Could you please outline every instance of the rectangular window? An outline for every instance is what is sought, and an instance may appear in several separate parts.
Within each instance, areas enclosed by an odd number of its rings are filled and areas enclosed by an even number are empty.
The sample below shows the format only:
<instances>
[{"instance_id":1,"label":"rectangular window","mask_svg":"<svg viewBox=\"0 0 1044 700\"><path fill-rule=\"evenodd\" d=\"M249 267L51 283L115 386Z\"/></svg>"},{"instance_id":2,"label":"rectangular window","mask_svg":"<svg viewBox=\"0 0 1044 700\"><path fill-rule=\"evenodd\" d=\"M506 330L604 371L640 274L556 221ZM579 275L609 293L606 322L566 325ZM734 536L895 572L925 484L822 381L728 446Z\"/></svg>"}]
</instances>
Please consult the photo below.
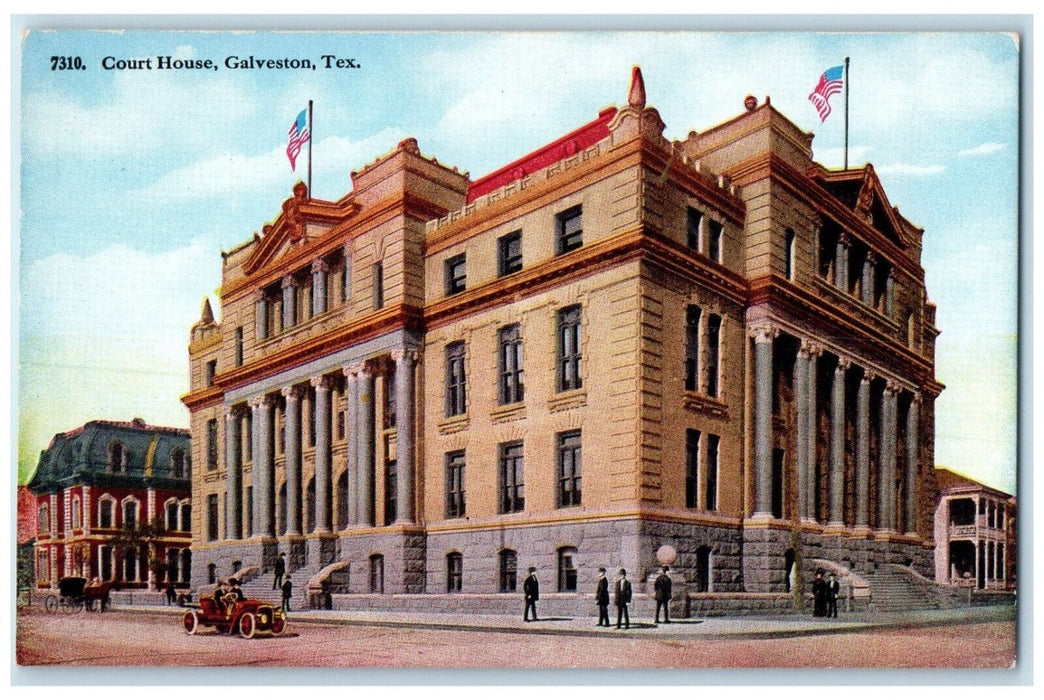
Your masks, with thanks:
<instances>
[{"instance_id":1,"label":"rectangular window","mask_svg":"<svg viewBox=\"0 0 1044 700\"><path fill-rule=\"evenodd\" d=\"M180 507L180 531L191 532L191 504L187 503L183 503Z\"/></svg>"},{"instance_id":2,"label":"rectangular window","mask_svg":"<svg viewBox=\"0 0 1044 700\"><path fill-rule=\"evenodd\" d=\"M788 280L794 280L794 261L795 243L796 237L795 232L789 228L785 232L785 248L784 252L785 258L785 275Z\"/></svg>"},{"instance_id":3,"label":"rectangular window","mask_svg":"<svg viewBox=\"0 0 1044 700\"><path fill-rule=\"evenodd\" d=\"M465 460L465 450L446 453L446 518L457 518L464 517L466 513L465 484L466 465Z\"/></svg>"},{"instance_id":4,"label":"rectangular window","mask_svg":"<svg viewBox=\"0 0 1044 700\"><path fill-rule=\"evenodd\" d=\"M454 552L447 555L447 593L459 593L462 589L462 579L463 559L461 554Z\"/></svg>"},{"instance_id":5,"label":"rectangular window","mask_svg":"<svg viewBox=\"0 0 1044 700\"><path fill-rule=\"evenodd\" d=\"M384 291L383 268L382 263L375 263L372 267L373 289L373 306L374 310L383 308L384 304Z\"/></svg>"},{"instance_id":6,"label":"rectangular window","mask_svg":"<svg viewBox=\"0 0 1044 700\"><path fill-rule=\"evenodd\" d=\"M180 529L178 526L178 504L175 502L171 502L166 505L165 512L166 523L165 524L166 529L170 531L175 531Z\"/></svg>"},{"instance_id":7,"label":"rectangular window","mask_svg":"<svg viewBox=\"0 0 1044 700\"><path fill-rule=\"evenodd\" d=\"M209 494L207 497L207 537L208 541L214 541L218 540L218 494Z\"/></svg>"},{"instance_id":8,"label":"rectangular window","mask_svg":"<svg viewBox=\"0 0 1044 700\"><path fill-rule=\"evenodd\" d=\"M557 453L559 488L559 507L581 506L581 430L559 433L557 437Z\"/></svg>"},{"instance_id":9,"label":"rectangular window","mask_svg":"<svg viewBox=\"0 0 1044 700\"><path fill-rule=\"evenodd\" d=\"M703 213L694 208L689 207L687 211L687 219L686 238L687 246L693 250L699 250L700 234L700 228L703 217Z\"/></svg>"},{"instance_id":10,"label":"rectangular window","mask_svg":"<svg viewBox=\"0 0 1044 700\"><path fill-rule=\"evenodd\" d=\"M234 354L235 366L238 367L242 366L244 361L244 342L243 327L236 327L234 334Z\"/></svg>"},{"instance_id":11,"label":"rectangular window","mask_svg":"<svg viewBox=\"0 0 1044 700\"><path fill-rule=\"evenodd\" d=\"M523 268L522 245L522 231L520 230L508 234L498 239L498 276L503 276L519 271Z\"/></svg>"},{"instance_id":12,"label":"rectangular window","mask_svg":"<svg viewBox=\"0 0 1044 700\"><path fill-rule=\"evenodd\" d=\"M717 397L719 393L720 336L720 332L722 320L719 315L711 314L708 319L707 338L707 395L711 397Z\"/></svg>"},{"instance_id":13,"label":"rectangular window","mask_svg":"<svg viewBox=\"0 0 1044 700\"><path fill-rule=\"evenodd\" d=\"M465 414L466 409L465 344L461 341L457 341L446 346L446 417Z\"/></svg>"},{"instance_id":14,"label":"rectangular window","mask_svg":"<svg viewBox=\"0 0 1044 700\"><path fill-rule=\"evenodd\" d=\"M499 343L499 404L504 405L520 402L524 399L524 380L522 358L522 338L519 324L514 324L501 329L498 333Z\"/></svg>"},{"instance_id":15,"label":"rectangular window","mask_svg":"<svg viewBox=\"0 0 1044 700\"><path fill-rule=\"evenodd\" d=\"M698 508L699 475L699 458L700 432L692 429L686 429L686 508Z\"/></svg>"},{"instance_id":16,"label":"rectangular window","mask_svg":"<svg viewBox=\"0 0 1044 700\"><path fill-rule=\"evenodd\" d=\"M707 256L712 260L719 263L721 262L721 243L723 230L723 226L720 222L710 221L708 227Z\"/></svg>"},{"instance_id":17,"label":"rectangular window","mask_svg":"<svg viewBox=\"0 0 1044 700\"><path fill-rule=\"evenodd\" d=\"M524 471L523 444L520 440L516 442L504 443L500 444L500 488L501 494L500 513L520 512L524 510Z\"/></svg>"},{"instance_id":18,"label":"rectangular window","mask_svg":"<svg viewBox=\"0 0 1044 700\"><path fill-rule=\"evenodd\" d=\"M244 441L243 450L244 462L252 462L253 442L253 434L252 413L247 413L245 417L246 426L242 436Z\"/></svg>"},{"instance_id":19,"label":"rectangular window","mask_svg":"<svg viewBox=\"0 0 1044 700\"><path fill-rule=\"evenodd\" d=\"M582 247L582 207L578 205L556 215L556 254L563 254Z\"/></svg>"},{"instance_id":20,"label":"rectangular window","mask_svg":"<svg viewBox=\"0 0 1044 700\"><path fill-rule=\"evenodd\" d=\"M395 374L393 370L383 377L384 391L384 401L383 420L385 429L389 429L395 427L397 423L397 408L396 393Z\"/></svg>"},{"instance_id":21,"label":"rectangular window","mask_svg":"<svg viewBox=\"0 0 1044 700\"><path fill-rule=\"evenodd\" d=\"M581 306L572 306L558 311L558 391L564 391L582 388L580 339L581 325Z\"/></svg>"},{"instance_id":22,"label":"rectangular window","mask_svg":"<svg viewBox=\"0 0 1044 700\"><path fill-rule=\"evenodd\" d=\"M351 273L352 269L350 256L346 255L344 263L342 282L342 301L348 301L351 297Z\"/></svg>"},{"instance_id":23,"label":"rectangular window","mask_svg":"<svg viewBox=\"0 0 1044 700\"><path fill-rule=\"evenodd\" d=\"M216 419L209 419L206 424L206 444L207 464L208 470L215 470L218 466L218 428Z\"/></svg>"},{"instance_id":24,"label":"rectangular window","mask_svg":"<svg viewBox=\"0 0 1044 700\"><path fill-rule=\"evenodd\" d=\"M502 550L500 553L500 592L515 592L517 589L517 553L512 550Z\"/></svg>"},{"instance_id":25,"label":"rectangular window","mask_svg":"<svg viewBox=\"0 0 1044 700\"><path fill-rule=\"evenodd\" d=\"M206 387L210 387L213 386L214 377L216 373L216 368L217 360L210 360L205 363L204 368L204 382Z\"/></svg>"},{"instance_id":26,"label":"rectangular window","mask_svg":"<svg viewBox=\"0 0 1044 700\"><path fill-rule=\"evenodd\" d=\"M382 555L375 554L370 557L370 593L384 593L384 560Z\"/></svg>"},{"instance_id":27,"label":"rectangular window","mask_svg":"<svg viewBox=\"0 0 1044 700\"><path fill-rule=\"evenodd\" d=\"M249 537L253 535L253 507L252 486L247 486L244 490L245 508L242 510L245 515L245 526L242 530L246 532L246 536Z\"/></svg>"},{"instance_id":28,"label":"rectangular window","mask_svg":"<svg viewBox=\"0 0 1044 700\"><path fill-rule=\"evenodd\" d=\"M716 510L718 506L718 475L719 445L720 439L718 435L708 435L706 470L706 510Z\"/></svg>"},{"instance_id":29,"label":"rectangular window","mask_svg":"<svg viewBox=\"0 0 1044 700\"><path fill-rule=\"evenodd\" d=\"M688 305L686 311L685 348L685 391L698 391L700 336L700 322L702 311L700 307L693 305Z\"/></svg>"},{"instance_id":30,"label":"rectangular window","mask_svg":"<svg viewBox=\"0 0 1044 700\"><path fill-rule=\"evenodd\" d=\"M390 460L386 462L385 485L385 503L384 505L385 525L389 525L395 521L397 517L397 460Z\"/></svg>"},{"instance_id":31,"label":"rectangular window","mask_svg":"<svg viewBox=\"0 0 1044 700\"><path fill-rule=\"evenodd\" d=\"M99 520L99 528L111 528L113 525L113 501L102 501L100 505ZM41 522L42 532L46 532L46 522L42 519Z\"/></svg>"},{"instance_id":32,"label":"rectangular window","mask_svg":"<svg viewBox=\"0 0 1044 700\"><path fill-rule=\"evenodd\" d=\"M448 296L462 292L466 289L466 258L464 253L446 259L444 273L445 294Z\"/></svg>"}]
</instances>

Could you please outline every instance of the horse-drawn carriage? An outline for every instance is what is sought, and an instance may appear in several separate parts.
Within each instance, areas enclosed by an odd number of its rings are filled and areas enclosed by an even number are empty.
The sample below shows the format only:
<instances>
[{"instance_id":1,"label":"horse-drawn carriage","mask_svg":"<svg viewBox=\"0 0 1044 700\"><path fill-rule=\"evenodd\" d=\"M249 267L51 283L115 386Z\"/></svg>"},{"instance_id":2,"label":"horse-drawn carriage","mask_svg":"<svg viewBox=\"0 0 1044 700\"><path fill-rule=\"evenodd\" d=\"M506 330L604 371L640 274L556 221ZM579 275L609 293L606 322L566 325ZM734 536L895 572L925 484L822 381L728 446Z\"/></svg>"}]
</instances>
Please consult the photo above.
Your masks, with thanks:
<instances>
[{"instance_id":1,"label":"horse-drawn carriage","mask_svg":"<svg viewBox=\"0 0 1044 700\"><path fill-rule=\"evenodd\" d=\"M219 633L237 634L246 639L252 638L258 631L269 631L274 635L279 635L286 629L286 613L282 608L266 602L250 599L236 601L227 596L223 599L210 595L202 595L199 599L199 607L187 610L183 617L183 625L187 634L194 635L203 627L214 627Z\"/></svg>"},{"instance_id":2,"label":"horse-drawn carriage","mask_svg":"<svg viewBox=\"0 0 1044 700\"><path fill-rule=\"evenodd\" d=\"M60 610L67 613L75 613L85 610L93 610L95 601L99 603L102 613L109 602L109 593L114 583L111 581L89 584L85 577L64 577L58 581L58 594L49 594L45 601L45 609L49 612L56 612Z\"/></svg>"}]
</instances>

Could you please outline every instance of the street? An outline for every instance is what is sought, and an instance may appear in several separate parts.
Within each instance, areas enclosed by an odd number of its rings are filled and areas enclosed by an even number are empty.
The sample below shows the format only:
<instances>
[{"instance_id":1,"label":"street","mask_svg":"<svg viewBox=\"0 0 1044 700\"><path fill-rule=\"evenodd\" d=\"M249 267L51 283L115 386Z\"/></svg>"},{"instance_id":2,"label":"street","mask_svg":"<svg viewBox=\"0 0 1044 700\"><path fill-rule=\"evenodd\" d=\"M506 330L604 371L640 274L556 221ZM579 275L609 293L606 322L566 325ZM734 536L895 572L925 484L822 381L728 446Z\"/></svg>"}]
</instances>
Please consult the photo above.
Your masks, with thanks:
<instances>
[{"instance_id":1,"label":"street","mask_svg":"<svg viewBox=\"0 0 1044 700\"><path fill-rule=\"evenodd\" d=\"M1009 668L1015 659L1015 621L1011 620L812 634L779 638L726 637L685 633L686 625L678 624L669 637L654 638L621 631L620 637L455 630L379 626L291 621L282 637L261 636L248 640L208 631L191 637L183 632L180 616L144 610L122 610L96 614L49 614L39 607L18 609L17 660L20 665L99 666L310 666L356 668L374 667L397 668L426 667L461 668L790 668L813 667L870 668Z\"/></svg>"}]
</instances>

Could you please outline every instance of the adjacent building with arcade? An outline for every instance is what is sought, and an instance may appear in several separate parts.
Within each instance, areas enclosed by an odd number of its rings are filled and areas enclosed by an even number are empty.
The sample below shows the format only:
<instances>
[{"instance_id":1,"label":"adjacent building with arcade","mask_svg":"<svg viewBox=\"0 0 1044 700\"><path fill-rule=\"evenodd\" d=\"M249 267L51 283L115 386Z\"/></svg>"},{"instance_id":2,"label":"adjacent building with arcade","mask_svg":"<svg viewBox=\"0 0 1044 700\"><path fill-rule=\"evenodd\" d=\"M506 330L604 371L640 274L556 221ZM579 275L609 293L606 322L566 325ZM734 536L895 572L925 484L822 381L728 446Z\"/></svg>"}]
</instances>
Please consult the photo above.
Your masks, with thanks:
<instances>
[{"instance_id":1,"label":"adjacent building with arcade","mask_svg":"<svg viewBox=\"0 0 1044 700\"><path fill-rule=\"evenodd\" d=\"M271 224L222 256L220 323L207 304L189 344L193 487L193 584L205 584L247 567L269 568L280 551L304 578L333 580L345 606L358 594L418 594L517 592L528 566L536 566L547 590L576 595L592 591L599 567L625 568L640 580L658 566L654 553L664 544L678 552L673 569L694 592L785 593L818 565L857 575L889 563L933 575L934 401L943 387L934 378L935 308L928 300L921 260L922 230L899 214L870 165L831 171L813 161L812 138L765 101L748 97L737 117L671 141L636 67L625 105L603 108L591 122L477 180L424 154L413 138L351 175L351 189L337 201L315 200L300 182Z\"/></svg>"},{"instance_id":2,"label":"adjacent building with arcade","mask_svg":"<svg viewBox=\"0 0 1044 700\"><path fill-rule=\"evenodd\" d=\"M34 498L37 528L34 549L35 586L41 588L54 588L61 577L74 576L118 581L123 588L143 588L169 579L186 587L191 579L191 462L188 430L149 425L137 418L128 422L95 420L73 430L55 435L43 453L28 487Z\"/></svg>"}]
</instances>

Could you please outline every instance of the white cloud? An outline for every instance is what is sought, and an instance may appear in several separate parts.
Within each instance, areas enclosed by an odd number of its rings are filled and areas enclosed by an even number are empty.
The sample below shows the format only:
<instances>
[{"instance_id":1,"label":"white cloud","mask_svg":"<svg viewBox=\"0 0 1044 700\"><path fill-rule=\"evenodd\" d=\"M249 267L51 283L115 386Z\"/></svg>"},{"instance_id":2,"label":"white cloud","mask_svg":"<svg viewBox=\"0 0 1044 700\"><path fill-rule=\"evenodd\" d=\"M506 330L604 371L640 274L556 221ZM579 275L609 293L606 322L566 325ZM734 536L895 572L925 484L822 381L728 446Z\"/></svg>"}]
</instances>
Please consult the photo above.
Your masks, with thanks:
<instances>
[{"instance_id":1,"label":"white cloud","mask_svg":"<svg viewBox=\"0 0 1044 700\"><path fill-rule=\"evenodd\" d=\"M877 172L883 174L890 174L905 175L917 177L921 177L937 175L942 173L947 169L942 165L921 165L898 162L874 167Z\"/></svg>"},{"instance_id":2,"label":"white cloud","mask_svg":"<svg viewBox=\"0 0 1044 700\"><path fill-rule=\"evenodd\" d=\"M957 155L962 157L987 155L995 153L1005 148L1007 144L994 142L987 142L971 148L959 151Z\"/></svg>"}]
</instances>

